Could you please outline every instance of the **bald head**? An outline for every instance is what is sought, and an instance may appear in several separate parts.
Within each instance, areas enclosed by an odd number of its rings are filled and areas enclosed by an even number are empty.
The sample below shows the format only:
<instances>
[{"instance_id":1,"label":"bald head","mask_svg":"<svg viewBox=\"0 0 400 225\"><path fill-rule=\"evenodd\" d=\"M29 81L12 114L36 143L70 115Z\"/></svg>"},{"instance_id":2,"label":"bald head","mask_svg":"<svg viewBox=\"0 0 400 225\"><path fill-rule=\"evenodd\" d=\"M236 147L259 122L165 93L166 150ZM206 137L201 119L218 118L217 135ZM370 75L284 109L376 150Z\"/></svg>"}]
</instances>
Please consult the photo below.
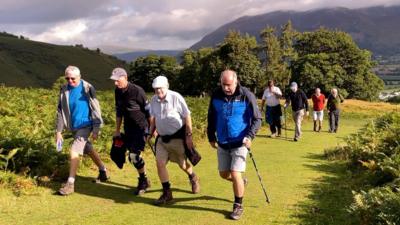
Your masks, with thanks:
<instances>
[{"instance_id":1,"label":"bald head","mask_svg":"<svg viewBox=\"0 0 400 225\"><path fill-rule=\"evenodd\" d=\"M225 94L229 96L229 95L233 95L236 89L237 85L237 75L235 71L231 70L224 70L221 74L220 78L221 86Z\"/></svg>"}]
</instances>

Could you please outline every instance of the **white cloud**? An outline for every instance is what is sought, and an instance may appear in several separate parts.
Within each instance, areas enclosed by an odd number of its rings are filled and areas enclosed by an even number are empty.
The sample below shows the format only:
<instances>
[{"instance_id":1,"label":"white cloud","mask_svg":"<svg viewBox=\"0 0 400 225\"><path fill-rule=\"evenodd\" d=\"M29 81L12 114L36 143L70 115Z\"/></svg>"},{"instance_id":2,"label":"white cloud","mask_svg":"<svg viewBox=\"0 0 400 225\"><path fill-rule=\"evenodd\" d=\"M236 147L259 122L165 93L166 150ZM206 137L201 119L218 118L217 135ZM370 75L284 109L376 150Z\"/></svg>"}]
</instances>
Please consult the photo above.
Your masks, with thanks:
<instances>
[{"instance_id":1,"label":"white cloud","mask_svg":"<svg viewBox=\"0 0 400 225\"><path fill-rule=\"evenodd\" d=\"M31 38L40 41L62 42L66 43L68 42L72 42L78 40L82 40L84 32L89 28L87 26L84 20L75 20L59 24L40 34Z\"/></svg>"},{"instance_id":2,"label":"white cloud","mask_svg":"<svg viewBox=\"0 0 400 225\"><path fill-rule=\"evenodd\" d=\"M88 0L84 1L78 0L61 1L47 0L2 0L0 7L0 30L23 35L35 40L60 44L75 44L80 43L90 47L105 45L111 45L126 46L130 48L159 49L172 49L189 47L208 33L225 24L245 15L253 15L266 13L277 10L298 10L302 11L319 8L339 6L353 8L366 7L376 5L387 5L400 4L400 0L335 0L283 0L279 1L273 0L205 0L192 1L182 0L154 0L150 1L140 0Z\"/></svg>"}]
</instances>

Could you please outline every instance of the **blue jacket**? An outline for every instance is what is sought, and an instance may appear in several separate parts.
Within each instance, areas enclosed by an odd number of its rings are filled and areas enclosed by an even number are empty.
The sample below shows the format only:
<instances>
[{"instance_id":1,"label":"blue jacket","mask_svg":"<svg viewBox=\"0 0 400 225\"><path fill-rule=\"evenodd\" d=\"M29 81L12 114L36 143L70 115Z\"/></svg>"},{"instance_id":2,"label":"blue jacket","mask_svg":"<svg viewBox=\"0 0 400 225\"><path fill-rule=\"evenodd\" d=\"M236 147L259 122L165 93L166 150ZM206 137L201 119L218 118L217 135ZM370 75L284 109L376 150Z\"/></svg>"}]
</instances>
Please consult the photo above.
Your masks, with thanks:
<instances>
[{"instance_id":1,"label":"blue jacket","mask_svg":"<svg viewBox=\"0 0 400 225\"><path fill-rule=\"evenodd\" d=\"M221 88L214 92L211 98L208 111L208 124L207 133L209 141L213 142L217 141L219 146L226 149L234 148L242 146L244 136L253 139L261 124L261 114L259 110L255 96L246 88L238 85L233 95L229 96L225 95Z\"/></svg>"}]
</instances>

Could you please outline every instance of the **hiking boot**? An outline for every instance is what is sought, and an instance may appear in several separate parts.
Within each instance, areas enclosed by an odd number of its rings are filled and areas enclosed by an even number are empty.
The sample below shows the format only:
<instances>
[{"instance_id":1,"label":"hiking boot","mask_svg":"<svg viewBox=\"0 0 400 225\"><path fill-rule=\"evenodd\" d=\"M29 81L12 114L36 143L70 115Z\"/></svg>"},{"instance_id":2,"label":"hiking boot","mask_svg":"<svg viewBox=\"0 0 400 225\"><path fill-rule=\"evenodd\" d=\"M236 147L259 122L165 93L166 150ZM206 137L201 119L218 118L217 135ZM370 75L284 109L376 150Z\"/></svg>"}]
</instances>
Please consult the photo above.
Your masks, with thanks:
<instances>
[{"instance_id":1,"label":"hiking boot","mask_svg":"<svg viewBox=\"0 0 400 225\"><path fill-rule=\"evenodd\" d=\"M193 172L193 177L194 178L190 179L190 181L192 188L192 193L194 194L199 193L200 189L199 177L195 174Z\"/></svg>"},{"instance_id":2,"label":"hiking boot","mask_svg":"<svg viewBox=\"0 0 400 225\"><path fill-rule=\"evenodd\" d=\"M233 208L233 212L230 214L230 218L234 220L239 220L243 213L243 208L242 204L236 203L234 203Z\"/></svg>"},{"instance_id":3,"label":"hiking boot","mask_svg":"<svg viewBox=\"0 0 400 225\"><path fill-rule=\"evenodd\" d=\"M74 193L74 183L67 182L61 185L63 186L59 189L58 194L65 196L69 195L73 193Z\"/></svg>"},{"instance_id":4,"label":"hiking boot","mask_svg":"<svg viewBox=\"0 0 400 225\"><path fill-rule=\"evenodd\" d=\"M167 204L172 202L173 200L172 192L169 188L168 190L163 190L163 194L153 203L158 206L159 206Z\"/></svg>"},{"instance_id":5,"label":"hiking boot","mask_svg":"<svg viewBox=\"0 0 400 225\"><path fill-rule=\"evenodd\" d=\"M151 187L149 179L146 178L142 179L139 177L138 179L138 183L137 188L134 193L136 195L140 195L144 194L147 190L148 187L149 189L150 185Z\"/></svg>"},{"instance_id":6,"label":"hiking boot","mask_svg":"<svg viewBox=\"0 0 400 225\"><path fill-rule=\"evenodd\" d=\"M105 182L110 178L107 176L107 172L104 170L99 170L99 174L96 180L96 182Z\"/></svg>"}]
</instances>

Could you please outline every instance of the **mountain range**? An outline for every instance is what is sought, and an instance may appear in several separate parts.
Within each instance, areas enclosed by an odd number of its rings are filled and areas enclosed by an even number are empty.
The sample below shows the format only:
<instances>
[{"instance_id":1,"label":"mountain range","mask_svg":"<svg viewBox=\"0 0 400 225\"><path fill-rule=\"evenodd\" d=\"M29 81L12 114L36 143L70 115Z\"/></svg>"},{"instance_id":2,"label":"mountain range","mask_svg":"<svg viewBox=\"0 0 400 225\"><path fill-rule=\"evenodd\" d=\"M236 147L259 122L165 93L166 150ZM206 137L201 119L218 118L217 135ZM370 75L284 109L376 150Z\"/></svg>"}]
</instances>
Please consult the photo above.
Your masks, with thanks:
<instances>
[{"instance_id":1,"label":"mountain range","mask_svg":"<svg viewBox=\"0 0 400 225\"><path fill-rule=\"evenodd\" d=\"M341 30L349 33L360 47L371 50L376 55L383 55L387 56L396 54L400 54L400 6L391 6L389 7L380 6L374 7L355 9L341 8L343 7L320 9L301 12L293 11L276 11L260 15L252 16L245 16L237 19L222 26L205 36L198 42L191 46L192 49L198 49L204 47L212 47L223 41L226 34L231 30L235 30L255 36L259 40L259 32L268 26L279 28L290 20L294 28L299 31L312 31L321 27Z\"/></svg>"}]
</instances>

